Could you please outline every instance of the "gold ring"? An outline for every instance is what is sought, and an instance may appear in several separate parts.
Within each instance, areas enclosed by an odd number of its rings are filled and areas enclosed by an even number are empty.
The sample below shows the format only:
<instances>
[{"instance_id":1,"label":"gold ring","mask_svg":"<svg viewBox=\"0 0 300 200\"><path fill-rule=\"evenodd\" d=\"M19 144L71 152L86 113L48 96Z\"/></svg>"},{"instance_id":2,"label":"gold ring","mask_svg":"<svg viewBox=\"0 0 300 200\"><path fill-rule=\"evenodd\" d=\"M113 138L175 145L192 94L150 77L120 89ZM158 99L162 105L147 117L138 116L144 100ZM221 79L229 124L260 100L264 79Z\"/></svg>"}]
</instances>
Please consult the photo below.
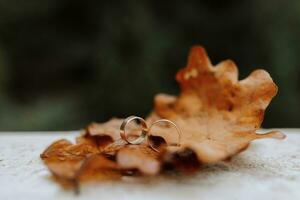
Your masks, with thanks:
<instances>
[{"instance_id":1,"label":"gold ring","mask_svg":"<svg viewBox=\"0 0 300 200\"><path fill-rule=\"evenodd\" d=\"M148 127L145 120L143 118L135 116L128 116L123 122L120 127L120 134L121 138L127 142L127 143L132 144L141 144L144 140L148 133ZM142 132L140 136L136 139L132 141L128 140L126 131L126 127L132 120L138 120L140 123L142 127Z\"/></svg>"},{"instance_id":2,"label":"gold ring","mask_svg":"<svg viewBox=\"0 0 300 200\"><path fill-rule=\"evenodd\" d=\"M149 140L150 135L150 131L153 126L154 125L158 123L165 122L170 124L174 126L177 132L178 136L178 142L174 144L170 144L170 146L180 146L181 138L182 133L180 128L173 122L169 120L165 119L160 119L152 123L148 130L149 135L148 136L148 143L151 148L156 151L158 151L158 149L157 149L153 146Z\"/></svg>"}]
</instances>

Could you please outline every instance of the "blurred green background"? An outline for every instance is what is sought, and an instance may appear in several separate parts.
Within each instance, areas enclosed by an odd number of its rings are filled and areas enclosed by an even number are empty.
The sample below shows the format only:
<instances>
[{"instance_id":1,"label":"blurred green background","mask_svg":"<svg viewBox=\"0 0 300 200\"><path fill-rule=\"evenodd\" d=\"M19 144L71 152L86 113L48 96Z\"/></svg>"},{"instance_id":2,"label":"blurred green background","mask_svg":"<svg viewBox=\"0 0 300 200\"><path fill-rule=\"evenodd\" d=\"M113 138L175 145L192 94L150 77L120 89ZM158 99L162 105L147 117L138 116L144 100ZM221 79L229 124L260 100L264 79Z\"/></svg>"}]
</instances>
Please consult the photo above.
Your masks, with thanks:
<instances>
[{"instance_id":1,"label":"blurred green background","mask_svg":"<svg viewBox=\"0 0 300 200\"><path fill-rule=\"evenodd\" d=\"M35 130L66 130L82 128L91 121L104 121L114 116L123 117L133 114L144 116L151 110L154 95L159 92L178 94L178 87L173 77L179 68L185 66L188 52L192 45L201 44L206 48L213 63L230 58L236 62L240 71L240 78L244 78L253 70L261 67L269 71L279 87L279 94L272 102L266 114L263 127L299 127L300 123L299 113L300 87L300 0L253 0L249 1L239 0L218 1L216 0L162 1L130 0L120 1L30 0L22 1L14 0L0 0L0 131Z\"/></svg>"}]
</instances>

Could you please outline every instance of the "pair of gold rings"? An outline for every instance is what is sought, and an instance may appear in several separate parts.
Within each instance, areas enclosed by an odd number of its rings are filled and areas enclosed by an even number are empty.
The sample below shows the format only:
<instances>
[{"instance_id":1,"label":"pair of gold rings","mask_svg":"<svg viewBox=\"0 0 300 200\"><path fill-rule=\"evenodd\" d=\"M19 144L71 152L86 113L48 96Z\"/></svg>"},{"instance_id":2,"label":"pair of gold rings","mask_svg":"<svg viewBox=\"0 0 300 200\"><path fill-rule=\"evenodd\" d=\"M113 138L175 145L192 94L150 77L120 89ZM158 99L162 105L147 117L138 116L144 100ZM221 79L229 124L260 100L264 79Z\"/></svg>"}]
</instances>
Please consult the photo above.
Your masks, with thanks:
<instances>
[{"instance_id":1,"label":"pair of gold rings","mask_svg":"<svg viewBox=\"0 0 300 200\"><path fill-rule=\"evenodd\" d=\"M180 146L181 136L181 131L179 127L173 122L167 119L160 119L154 122L148 127L146 122L143 118L136 116L128 116L123 122L120 127L120 134L121 138L129 144L133 144L136 145L141 144L146 138L147 140L149 145L152 149L156 150L151 143L150 141L149 143L149 137L151 136L150 132L153 127L159 123L167 123L173 126L176 130L178 134L178 141L176 144L172 144L172 146ZM126 126L133 121L137 121L140 123L141 129L141 133L138 138L137 138L133 140L129 140L126 130Z\"/></svg>"}]
</instances>

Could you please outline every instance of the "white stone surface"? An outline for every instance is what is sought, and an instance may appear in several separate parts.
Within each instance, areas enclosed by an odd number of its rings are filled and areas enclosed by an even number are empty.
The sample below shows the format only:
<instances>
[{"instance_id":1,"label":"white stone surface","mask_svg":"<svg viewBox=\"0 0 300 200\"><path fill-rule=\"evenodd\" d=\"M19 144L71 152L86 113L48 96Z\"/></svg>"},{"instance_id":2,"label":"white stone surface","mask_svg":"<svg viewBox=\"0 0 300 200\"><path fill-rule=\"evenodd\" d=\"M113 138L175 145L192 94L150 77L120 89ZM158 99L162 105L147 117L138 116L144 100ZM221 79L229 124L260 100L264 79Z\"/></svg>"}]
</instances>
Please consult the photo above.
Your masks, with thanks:
<instances>
[{"instance_id":1,"label":"white stone surface","mask_svg":"<svg viewBox=\"0 0 300 200\"><path fill-rule=\"evenodd\" d=\"M127 199L145 200L148 199L168 199L173 200L182 199L186 200L191 199L228 199L232 200L239 199L264 199L293 200L300 199L300 129L284 129L283 132L287 135L287 139L282 141L269 139L256 141L252 143L249 149L236 157L229 163L222 163L205 167L197 174L189 177L183 176L174 176L170 178L156 177L147 179L127 177L123 180L119 182L92 183L82 186L80 195L76 196L72 191L65 191L57 184L50 179L50 174L39 158L39 154L51 143L57 139L63 138L74 139L78 132L49 133L32 132L24 133L0 133L0 200L19 200L26 199L30 200L71 199L103 199L107 200L114 199L118 200Z\"/></svg>"}]
</instances>

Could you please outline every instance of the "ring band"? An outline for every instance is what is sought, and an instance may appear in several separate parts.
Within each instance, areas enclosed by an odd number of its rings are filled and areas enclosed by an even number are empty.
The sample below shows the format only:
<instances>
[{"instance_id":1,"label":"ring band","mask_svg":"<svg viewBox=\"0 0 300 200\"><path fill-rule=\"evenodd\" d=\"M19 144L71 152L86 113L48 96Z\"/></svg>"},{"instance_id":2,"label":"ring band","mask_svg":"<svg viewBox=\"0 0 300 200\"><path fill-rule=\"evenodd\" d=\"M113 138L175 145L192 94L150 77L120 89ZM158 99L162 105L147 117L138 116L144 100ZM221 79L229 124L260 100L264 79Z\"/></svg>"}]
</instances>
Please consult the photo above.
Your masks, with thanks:
<instances>
[{"instance_id":1,"label":"ring band","mask_svg":"<svg viewBox=\"0 0 300 200\"><path fill-rule=\"evenodd\" d=\"M180 128L173 122L169 120L165 119L162 119L158 120L152 123L148 130L149 135L148 136L148 143L151 148L156 151L158 151L151 143L150 141L149 143L150 131L153 126L154 125L159 123L164 122L168 123L174 126L176 129L178 136L178 142L174 144L170 144L170 146L180 146L181 138L182 133Z\"/></svg>"},{"instance_id":2,"label":"ring band","mask_svg":"<svg viewBox=\"0 0 300 200\"><path fill-rule=\"evenodd\" d=\"M123 122L120 127L120 134L121 138L127 142L127 143L132 144L141 144L144 140L147 135L148 131L148 127L145 120L143 118L135 116L128 116ZM142 132L140 136L136 139L132 141L128 140L126 131L126 127L132 120L138 120L140 123L142 127Z\"/></svg>"}]
</instances>

